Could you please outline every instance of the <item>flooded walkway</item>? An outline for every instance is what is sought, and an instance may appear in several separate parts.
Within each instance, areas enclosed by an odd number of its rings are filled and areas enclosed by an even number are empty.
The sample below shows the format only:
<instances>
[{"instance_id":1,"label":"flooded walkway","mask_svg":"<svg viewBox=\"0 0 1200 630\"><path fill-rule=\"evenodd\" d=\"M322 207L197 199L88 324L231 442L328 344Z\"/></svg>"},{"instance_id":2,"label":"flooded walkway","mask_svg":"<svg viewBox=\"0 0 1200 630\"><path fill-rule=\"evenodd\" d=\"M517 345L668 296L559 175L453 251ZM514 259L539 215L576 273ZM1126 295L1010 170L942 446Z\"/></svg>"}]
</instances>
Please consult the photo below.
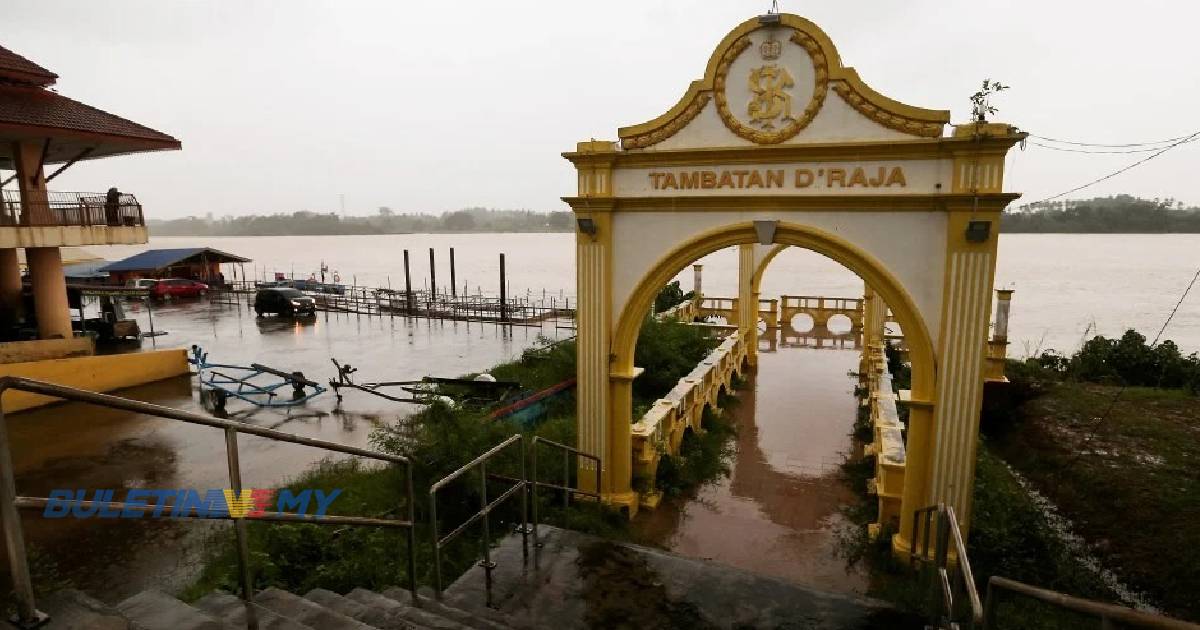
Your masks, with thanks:
<instances>
[{"instance_id":1,"label":"flooded walkway","mask_svg":"<svg viewBox=\"0 0 1200 630\"><path fill-rule=\"evenodd\" d=\"M771 331L760 342L758 369L749 374L738 403L728 410L739 430L731 476L701 489L695 496L664 501L657 510L641 512L634 523L637 540L687 556L704 558L830 592L865 595L869 579L862 567L847 568L845 561L835 555L839 533L854 526L841 515L841 508L857 500L841 480L840 467L852 447L850 434L855 416L854 379L847 374L858 370L859 353L851 340L836 341L800 334L785 328L782 332Z\"/></svg>"},{"instance_id":2,"label":"flooded walkway","mask_svg":"<svg viewBox=\"0 0 1200 630\"><path fill-rule=\"evenodd\" d=\"M330 357L355 364L362 380L412 380L428 375L456 376L509 360L537 342L538 335L572 334L552 327L506 329L490 324L328 314L306 321L256 317L245 310L194 301L155 307L154 327L169 334L143 343L145 349L202 345L214 362L242 364L257 362L304 374L322 384L337 374ZM19 495L46 496L52 489L113 489L119 495L129 488L218 490L229 486L223 434L219 430L70 402L6 416ZM231 530L228 523L141 519L44 519L39 512L22 512L25 537L33 548L33 573L49 574L53 566L75 586L104 601L114 601L152 586L170 591L187 585L193 578L209 532ZM348 391L340 405L331 391L295 408L259 409L237 400L229 401L229 416L239 421L352 446L369 446L370 431L380 424L394 422L421 407L391 402L360 392ZM297 475L332 452L243 435L239 439L243 480L247 487L272 488ZM207 414L199 402L195 378L181 377L118 392L122 396ZM131 302L126 308L149 331L147 313Z\"/></svg>"}]
</instances>

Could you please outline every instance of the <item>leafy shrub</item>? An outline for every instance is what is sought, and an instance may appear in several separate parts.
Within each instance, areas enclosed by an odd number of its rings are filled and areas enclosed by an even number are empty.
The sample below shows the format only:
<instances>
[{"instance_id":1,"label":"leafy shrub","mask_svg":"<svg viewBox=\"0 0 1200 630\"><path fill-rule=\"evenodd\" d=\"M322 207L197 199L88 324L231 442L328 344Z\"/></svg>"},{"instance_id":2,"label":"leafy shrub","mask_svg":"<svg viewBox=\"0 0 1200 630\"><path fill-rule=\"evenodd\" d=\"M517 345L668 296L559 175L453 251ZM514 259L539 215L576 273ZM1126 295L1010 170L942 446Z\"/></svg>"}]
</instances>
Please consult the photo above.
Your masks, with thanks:
<instances>
[{"instance_id":1,"label":"leafy shrub","mask_svg":"<svg viewBox=\"0 0 1200 630\"><path fill-rule=\"evenodd\" d=\"M1147 345L1144 336L1131 329L1116 341L1099 335L1087 341L1078 353L1071 357L1067 367L1068 374L1075 379L1100 383L1155 387L1175 389L1182 388L1194 393L1200 392L1200 360L1196 353L1183 357L1175 343L1167 340L1153 346Z\"/></svg>"},{"instance_id":2,"label":"leafy shrub","mask_svg":"<svg viewBox=\"0 0 1200 630\"><path fill-rule=\"evenodd\" d=\"M650 403L666 394L675 386L679 379L691 372L703 358L720 343L709 336L708 332L702 328L671 320L660 321L648 316L642 324L635 353L635 365L646 369L633 383L633 393L636 403Z\"/></svg>"},{"instance_id":3,"label":"leafy shrub","mask_svg":"<svg viewBox=\"0 0 1200 630\"><path fill-rule=\"evenodd\" d=\"M694 294L690 292L685 293L680 286L680 282L676 280L666 285L658 294L655 299L654 308L654 313L662 313L687 300L691 299Z\"/></svg>"},{"instance_id":4,"label":"leafy shrub","mask_svg":"<svg viewBox=\"0 0 1200 630\"><path fill-rule=\"evenodd\" d=\"M736 434L736 426L723 414L714 412L710 407L705 407L702 418L703 433L697 434L689 430L685 433L678 457L664 456L660 460L654 486L668 496L676 496L693 490L702 485L728 476L731 472L732 458L735 452L733 438ZM734 403L735 399L731 397L723 402L724 407Z\"/></svg>"}]
</instances>

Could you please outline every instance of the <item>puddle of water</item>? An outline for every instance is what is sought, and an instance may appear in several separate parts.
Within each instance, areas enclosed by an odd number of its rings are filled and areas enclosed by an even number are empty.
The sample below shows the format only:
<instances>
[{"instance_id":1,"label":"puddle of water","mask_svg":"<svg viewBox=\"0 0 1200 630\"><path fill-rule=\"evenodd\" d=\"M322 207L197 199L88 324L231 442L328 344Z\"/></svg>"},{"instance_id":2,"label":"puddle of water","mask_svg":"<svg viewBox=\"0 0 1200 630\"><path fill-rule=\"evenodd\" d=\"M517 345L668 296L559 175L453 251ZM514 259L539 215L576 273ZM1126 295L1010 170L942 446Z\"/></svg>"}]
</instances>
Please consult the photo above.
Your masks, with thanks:
<instances>
[{"instance_id":1,"label":"puddle of water","mask_svg":"<svg viewBox=\"0 0 1200 630\"><path fill-rule=\"evenodd\" d=\"M857 370L859 357L853 341L821 340L821 348L814 348L815 341L786 328L761 340L757 372L749 373L738 403L729 410L739 429L731 476L701 489L693 496L664 501L657 510L640 512L634 524L637 540L689 556L709 559L827 591L865 595L869 579L863 567L849 567L836 553L840 532L854 526L841 515L841 508L859 500L841 480L840 466L853 446L850 435L855 416L854 381L846 373Z\"/></svg>"},{"instance_id":2,"label":"puddle of water","mask_svg":"<svg viewBox=\"0 0 1200 630\"><path fill-rule=\"evenodd\" d=\"M688 628L694 630L705 630L718 628L706 620L694 604L672 598L659 575L648 564L644 557L631 549L606 541L598 541L579 547L577 563L582 586L580 590L587 607L583 620L588 628Z\"/></svg>"},{"instance_id":3,"label":"puddle of water","mask_svg":"<svg viewBox=\"0 0 1200 630\"><path fill-rule=\"evenodd\" d=\"M170 334L143 342L145 349L202 345L214 362L241 364L257 362L291 371L298 370L322 384L337 373L329 358L352 362L361 371L355 376L364 381L412 380L428 375L455 376L508 360L536 342L539 333L552 337L571 335L567 329L514 327L510 333L496 326L473 323L325 314L307 322L255 317L251 311L199 302L179 302L154 308L155 328ZM120 496L127 488L227 488L229 484L223 433L214 429L120 411L71 403L6 416L19 495L46 496L52 488L115 489ZM36 512L23 512L24 537L76 587L109 602L152 586L169 590L185 586L194 576L210 531L231 530L230 523L141 519L46 519ZM232 419L347 445L368 446L371 430L381 422L392 422L419 409L350 390L339 405L331 391L293 409L258 409L232 398L227 406ZM244 435L239 437L243 482L248 487L277 487L332 452ZM122 396L208 414L198 401L195 379L182 377L121 391ZM132 302L126 309L136 315L143 330L149 330L147 312Z\"/></svg>"}]
</instances>

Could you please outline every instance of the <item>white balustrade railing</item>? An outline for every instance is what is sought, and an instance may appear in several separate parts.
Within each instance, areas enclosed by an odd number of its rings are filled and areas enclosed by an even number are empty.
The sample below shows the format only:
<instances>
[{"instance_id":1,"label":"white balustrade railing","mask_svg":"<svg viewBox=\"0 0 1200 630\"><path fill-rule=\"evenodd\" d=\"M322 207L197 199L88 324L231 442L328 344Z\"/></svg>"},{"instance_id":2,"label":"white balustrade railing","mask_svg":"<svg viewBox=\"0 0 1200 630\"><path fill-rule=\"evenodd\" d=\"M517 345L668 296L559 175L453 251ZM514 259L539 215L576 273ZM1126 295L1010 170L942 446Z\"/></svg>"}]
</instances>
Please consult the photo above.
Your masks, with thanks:
<instances>
[{"instance_id":1,"label":"white balustrade railing","mask_svg":"<svg viewBox=\"0 0 1200 630\"><path fill-rule=\"evenodd\" d=\"M730 334L687 375L680 379L666 395L652 404L650 409L632 425L634 473L641 486L650 489L642 495L644 501L657 502L657 492L652 489L658 462L663 454L677 455L685 430L700 431L704 407L716 407L722 389L729 391L734 375L741 373L747 354L747 342L742 333L735 332Z\"/></svg>"}]
</instances>

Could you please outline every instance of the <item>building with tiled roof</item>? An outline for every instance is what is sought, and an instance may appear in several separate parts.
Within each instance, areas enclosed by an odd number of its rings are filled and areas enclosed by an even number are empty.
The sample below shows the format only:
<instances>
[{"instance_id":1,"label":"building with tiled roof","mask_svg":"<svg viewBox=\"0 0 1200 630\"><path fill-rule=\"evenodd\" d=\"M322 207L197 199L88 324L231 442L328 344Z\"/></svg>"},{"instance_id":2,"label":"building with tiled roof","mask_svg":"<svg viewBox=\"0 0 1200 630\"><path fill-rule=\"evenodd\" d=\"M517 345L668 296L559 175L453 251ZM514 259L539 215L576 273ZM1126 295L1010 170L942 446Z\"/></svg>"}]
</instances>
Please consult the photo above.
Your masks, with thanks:
<instances>
[{"instance_id":1,"label":"building with tiled roof","mask_svg":"<svg viewBox=\"0 0 1200 630\"><path fill-rule=\"evenodd\" d=\"M18 54L0 46L0 80L44 86L52 85L56 80L58 75Z\"/></svg>"},{"instance_id":2,"label":"building with tiled roof","mask_svg":"<svg viewBox=\"0 0 1200 630\"><path fill-rule=\"evenodd\" d=\"M181 143L170 135L57 93L53 88L59 75L0 45L0 343L35 336L41 339L71 338L75 335L67 300L60 247L65 246L147 243L148 237L142 207L134 195L114 189L103 193L53 192L46 185L66 169L90 160L140 152L181 149ZM29 272L28 289L20 271L18 249L23 249ZM28 298L23 293L32 293L32 308L27 308Z\"/></svg>"}]
</instances>

